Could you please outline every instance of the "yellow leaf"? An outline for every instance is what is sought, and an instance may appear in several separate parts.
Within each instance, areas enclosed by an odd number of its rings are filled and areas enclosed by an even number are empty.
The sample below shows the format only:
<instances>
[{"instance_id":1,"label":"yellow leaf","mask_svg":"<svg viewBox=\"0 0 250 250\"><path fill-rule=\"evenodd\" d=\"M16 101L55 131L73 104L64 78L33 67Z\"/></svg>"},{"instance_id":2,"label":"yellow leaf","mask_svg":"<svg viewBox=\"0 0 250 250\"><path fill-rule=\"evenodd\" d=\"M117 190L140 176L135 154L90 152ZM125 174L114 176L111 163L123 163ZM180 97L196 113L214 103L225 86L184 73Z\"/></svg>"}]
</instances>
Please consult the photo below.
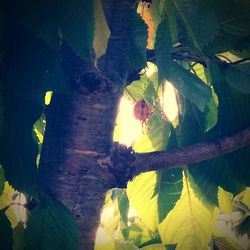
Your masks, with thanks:
<instances>
[{"instance_id":1,"label":"yellow leaf","mask_svg":"<svg viewBox=\"0 0 250 250\"><path fill-rule=\"evenodd\" d=\"M15 190L7 183L9 182L5 182L4 185L4 189L2 195L0 197L0 209L2 209L10 205L13 201L12 196L15 192Z\"/></svg>"},{"instance_id":2,"label":"yellow leaf","mask_svg":"<svg viewBox=\"0 0 250 250\"><path fill-rule=\"evenodd\" d=\"M218 190L218 194L217 194L219 206L221 210L225 213L231 213L233 210L232 204L233 194L224 190L223 188L219 187Z\"/></svg>"},{"instance_id":3,"label":"yellow leaf","mask_svg":"<svg viewBox=\"0 0 250 250\"><path fill-rule=\"evenodd\" d=\"M156 173L154 172L147 172L149 173L145 173L138 176L132 181L128 183L127 192L128 197L131 205L138 213L143 221L151 231L155 231L159 223L157 207L158 209L157 196L158 195L154 195L155 191L155 186L157 179Z\"/></svg>"},{"instance_id":4,"label":"yellow leaf","mask_svg":"<svg viewBox=\"0 0 250 250\"><path fill-rule=\"evenodd\" d=\"M243 199L242 198L242 202L246 204L250 210L250 188L246 188Z\"/></svg>"},{"instance_id":5,"label":"yellow leaf","mask_svg":"<svg viewBox=\"0 0 250 250\"><path fill-rule=\"evenodd\" d=\"M235 196L234 200L238 201L242 201L245 205L246 204L249 209L250 209L250 189L248 186L245 190L236 196Z\"/></svg>"},{"instance_id":6,"label":"yellow leaf","mask_svg":"<svg viewBox=\"0 0 250 250\"><path fill-rule=\"evenodd\" d=\"M177 244L176 250L196 250L207 249L212 234L213 226L213 217L211 213L204 205L196 196L193 190L190 185L190 182L184 175L183 180L183 189L181 197L174 208L167 216L163 221L158 227L162 242L165 244Z\"/></svg>"},{"instance_id":7,"label":"yellow leaf","mask_svg":"<svg viewBox=\"0 0 250 250\"><path fill-rule=\"evenodd\" d=\"M26 200L25 196L21 193L20 193L13 189L11 185L8 184L8 182L5 182L4 189L2 194L0 197L0 209L2 209L8 207L5 213L9 220L10 220L12 228L16 227L19 221L20 222L26 223L27 219L27 210L24 205L26 204Z\"/></svg>"},{"instance_id":8,"label":"yellow leaf","mask_svg":"<svg viewBox=\"0 0 250 250\"><path fill-rule=\"evenodd\" d=\"M95 25L95 29L93 47L95 51L97 59L98 58L103 55L106 51L109 37L110 35L110 31L107 24L106 19L104 14L102 5L102 1L96 0L94 0L94 7Z\"/></svg>"}]
</instances>

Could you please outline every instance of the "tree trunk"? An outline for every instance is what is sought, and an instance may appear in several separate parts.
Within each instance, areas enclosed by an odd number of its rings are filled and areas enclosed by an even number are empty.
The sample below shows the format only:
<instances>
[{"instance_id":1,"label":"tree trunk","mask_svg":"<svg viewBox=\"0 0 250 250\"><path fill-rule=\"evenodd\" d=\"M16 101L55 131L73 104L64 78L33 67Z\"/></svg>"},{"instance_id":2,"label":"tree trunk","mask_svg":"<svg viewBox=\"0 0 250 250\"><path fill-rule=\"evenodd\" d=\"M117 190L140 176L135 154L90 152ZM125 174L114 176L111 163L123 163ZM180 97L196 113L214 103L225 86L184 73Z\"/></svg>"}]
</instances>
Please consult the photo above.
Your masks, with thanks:
<instances>
[{"instance_id":1,"label":"tree trunk","mask_svg":"<svg viewBox=\"0 0 250 250\"><path fill-rule=\"evenodd\" d=\"M75 79L73 91L69 95L65 95L54 93L51 102L46 113L46 128L43 145L39 170L39 183L41 190L52 197L62 202L71 210L77 221L79 227L81 244L79 249L90 250L94 249L95 236L99 223L102 206L105 198L106 192L113 187L116 180L109 170L105 160L109 156L113 141L112 139L119 100L125 83L128 72L128 27L129 29L128 16L129 10L134 2L133 0L103 0L103 7L108 24L111 32L106 53L103 57L98 60L98 71L93 65L89 65L84 69L80 64L80 70L85 71L76 73L83 78ZM64 73L69 84L75 73L70 61L69 64L69 71ZM92 75L92 79L85 78L88 74ZM75 57L74 59L77 65L80 61Z\"/></svg>"},{"instance_id":2,"label":"tree trunk","mask_svg":"<svg viewBox=\"0 0 250 250\"><path fill-rule=\"evenodd\" d=\"M117 106L119 98L119 92L115 94L112 89L104 92L100 91L86 95L75 93L71 95L63 95L55 94L46 114L47 118L47 122L45 135L41 158L40 173L40 185L43 191L52 197L57 199L64 203L72 212L77 220L79 226L81 241L81 249L93 249L96 230L98 226L100 214L107 190L111 188L114 178L105 165L97 163L108 155L112 144L112 138L115 121Z\"/></svg>"}]
</instances>

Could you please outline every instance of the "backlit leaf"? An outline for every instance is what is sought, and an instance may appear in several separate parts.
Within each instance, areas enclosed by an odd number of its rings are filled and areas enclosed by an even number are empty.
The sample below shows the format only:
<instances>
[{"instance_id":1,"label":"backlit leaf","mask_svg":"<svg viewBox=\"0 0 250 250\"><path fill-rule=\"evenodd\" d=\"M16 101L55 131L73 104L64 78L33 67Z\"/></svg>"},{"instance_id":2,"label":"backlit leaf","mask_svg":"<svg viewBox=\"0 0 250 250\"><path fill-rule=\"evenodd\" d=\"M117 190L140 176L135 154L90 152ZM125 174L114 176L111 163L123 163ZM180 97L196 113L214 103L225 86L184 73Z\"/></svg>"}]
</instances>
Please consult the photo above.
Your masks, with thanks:
<instances>
[{"instance_id":1,"label":"backlit leaf","mask_svg":"<svg viewBox=\"0 0 250 250\"><path fill-rule=\"evenodd\" d=\"M97 58L101 56L105 53L107 47L108 41L110 35L110 31L107 24L106 19L104 15L102 4L102 2L98 0L94 0L94 10L95 26L94 39L93 46Z\"/></svg>"},{"instance_id":2,"label":"backlit leaf","mask_svg":"<svg viewBox=\"0 0 250 250\"><path fill-rule=\"evenodd\" d=\"M236 196L235 195L234 200L244 202L242 203L246 204L249 209L250 209L250 189L248 186L247 188Z\"/></svg>"},{"instance_id":3,"label":"backlit leaf","mask_svg":"<svg viewBox=\"0 0 250 250\"><path fill-rule=\"evenodd\" d=\"M212 233L213 226L212 221L212 216L210 212L199 199L192 188L188 179L183 176L183 181L184 185L181 197L174 208L167 216L159 226L158 228L163 244L177 244L176 250L180 250L185 249L189 250L202 249L206 249L210 240Z\"/></svg>"},{"instance_id":4,"label":"backlit leaf","mask_svg":"<svg viewBox=\"0 0 250 250\"><path fill-rule=\"evenodd\" d=\"M232 193L226 191L220 187L218 189L218 201L220 209L225 213L231 213L233 211L232 202L233 194L230 194Z\"/></svg>"},{"instance_id":5,"label":"backlit leaf","mask_svg":"<svg viewBox=\"0 0 250 250\"><path fill-rule=\"evenodd\" d=\"M161 24L159 24L156 37L156 45L155 45L157 64L159 71L159 82L165 79L172 83L182 94L199 108L203 112L206 106L212 97L210 88L201 80L195 75L186 70L175 62L170 58L171 48L171 40L169 31L168 27L168 23L166 19L163 20Z\"/></svg>"},{"instance_id":6,"label":"backlit leaf","mask_svg":"<svg viewBox=\"0 0 250 250\"><path fill-rule=\"evenodd\" d=\"M205 108L205 112L201 114L196 116L196 118L200 121L198 121L202 127L205 133L206 132L208 131L216 125L218 117L218 98L216 94L212 88L212 97ZM193 69L196 75L204 82L209 85L209 82L207 78L205 73L204 66L200 64L195 64L197 65L194 65Z\"/></svg>"},{"instance_id":7,"label":"backlit leaf","mask_svg":"<svg viewBox=\"0 0 250 250\"><path fill-rule=\"evenodd\" d=\"M156 172L149 172L140 175L136 177L133 181L128 183L127 189L127 193L130 203L130 204L138 213L144 222L150 229L151 231L155 231L159 223L159 219L157 209L158 204L157 203L157 195L154 195L155 191L155 186L157 183L157 176Z\"/></svg>"},{"instance_id":8,"label":"backlit leaf","mask_svg":"<svg viewBox=\"0 0 250 250\"><path fill-rule=\"evenodd\" d=\"M157 226L165 217L175 205L180 196L182 188L181 170L163 171L165 170L157 172L151 172L143 174L137 177L131 182L129 182L127 189L128 198L132 207L136 210L143 221L150 229L151 231L155 231Z\"/></svg>"}]
</instances>

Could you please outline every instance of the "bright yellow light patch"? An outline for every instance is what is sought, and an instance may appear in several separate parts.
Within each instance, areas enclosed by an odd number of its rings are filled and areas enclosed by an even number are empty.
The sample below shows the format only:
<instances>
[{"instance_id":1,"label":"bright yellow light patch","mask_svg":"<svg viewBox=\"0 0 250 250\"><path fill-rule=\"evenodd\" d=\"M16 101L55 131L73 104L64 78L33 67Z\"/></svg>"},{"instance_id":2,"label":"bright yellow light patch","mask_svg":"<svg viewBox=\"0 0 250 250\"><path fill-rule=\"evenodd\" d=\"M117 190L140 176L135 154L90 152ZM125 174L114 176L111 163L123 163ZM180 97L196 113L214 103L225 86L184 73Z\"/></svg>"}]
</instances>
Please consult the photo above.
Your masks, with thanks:
<instances>
[{"instance_id":1,"label":"bright yellow light patch","mask_svg":"<svg viewBox=\"0 0 250 250\"><path fill-rule=\"evenodd\" d=\"M137 120L134 116L133 112L134 104L133 102L122 96L119 107L119 111L117 119L117 125L115 129L114 137L114 141L119 141L120 144L123 144L127 146L131 146L137 139L142 133L142 125L141 121Z\"/></svg>"},{"instance_id":2,"label":"bright yellow light patch","mask_svg":"<svg viewBox=\"0 0 250 250\"><path fill-rule=\"evenodd\" d=\"M113 239L111 237L108 233L105 228L99 227L97 231L96 238L96 242L97 246L99 243L100 245L108 242Z\"/></svg>"},{"instance_id":3,"label":"bright yellow light patch","mask_svg":"<svg viewBox=\"0 0 250 250\"><path fill-rule=\"evenodd\" d=\"M52 94L54 92L50 91L47 91L45 95L45 105L49 105L51 100Z\"/></svg>"},{"instance_id":4,"label":"bright yellow light patch","mask_svg":"<svg viewBox=\"0 0 250 250\"><path fill-rule=\"evenodd\" d=\"M176 95L176 91L172 84L170 82L166 81L165 80L164 86L164 90L161 96L160 95L160 99L164 114L165 114L169 121L173 121L177 118L178 112L178 105Z\"/></svg>"}]
</instances>

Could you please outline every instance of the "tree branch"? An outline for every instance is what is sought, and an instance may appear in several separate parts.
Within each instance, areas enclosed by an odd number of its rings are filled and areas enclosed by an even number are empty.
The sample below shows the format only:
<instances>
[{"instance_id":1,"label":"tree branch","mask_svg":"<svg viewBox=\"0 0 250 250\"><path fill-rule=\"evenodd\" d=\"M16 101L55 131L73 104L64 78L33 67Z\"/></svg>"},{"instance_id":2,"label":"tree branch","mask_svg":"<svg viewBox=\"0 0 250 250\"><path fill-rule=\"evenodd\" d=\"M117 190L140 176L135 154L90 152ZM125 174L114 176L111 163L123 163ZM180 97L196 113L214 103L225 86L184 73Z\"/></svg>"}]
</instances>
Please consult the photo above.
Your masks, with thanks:
<instances>
[{"instance_id":1,"label":"tree branch","mask_svg":"<svg viewBox=\"0 0 250 250\"><path fill-rule=\"evenodd\" d=\"M206 62L204 60L200 55L196 55L191 53L190 52L187 48L183 47L175 47L174 49L173 47L171 54L171 58L174 60L182 61L183 60L194 61L194 62L202 64L204 66L206 66ZM155 51L153 50L149 50L148 48L147 53L147 61L149 61L154 63L156 62Z\"/></svg>"},{"instance_id":2,"label":"tree branch","mask_svg":"<svg viewBox=\"0 0 250 250\"><path fill-rule=\"evenodd\" d=\"M143 172L158 170L165 168L176 168L190 165L218 157L236 150L250 144L250 127L232 136L221 138L213 142L207 143L199 143L194 145L188 146L167 152L165 151L160 152L142 153L136 153L135 155L136 159L133 165L135 168L135 176Z\"/></svg>"}]
</instances>

